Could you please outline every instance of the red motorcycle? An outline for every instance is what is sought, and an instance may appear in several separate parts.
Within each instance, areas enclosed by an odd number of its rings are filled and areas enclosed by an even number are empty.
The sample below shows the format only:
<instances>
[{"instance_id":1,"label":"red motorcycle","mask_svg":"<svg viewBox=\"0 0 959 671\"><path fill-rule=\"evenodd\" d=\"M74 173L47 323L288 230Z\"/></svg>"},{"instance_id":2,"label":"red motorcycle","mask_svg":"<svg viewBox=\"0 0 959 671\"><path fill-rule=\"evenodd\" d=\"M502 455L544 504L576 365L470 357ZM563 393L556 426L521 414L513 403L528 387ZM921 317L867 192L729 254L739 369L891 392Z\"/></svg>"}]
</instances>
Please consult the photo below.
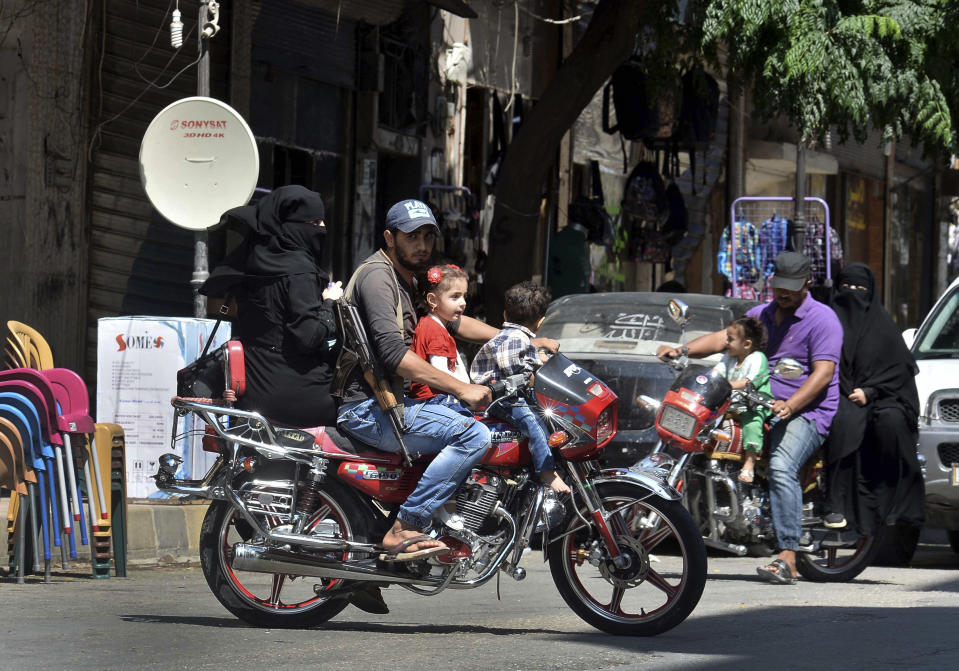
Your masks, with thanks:
<instances>
[{"instance_id":1,"label":"red motorcycle","mask_svg":"<svg viewBox=\"0 0 959 671\"><path fill-rule=\"evenodd\" d=\"M345 609L353 592L371 585L395 585L421 595L482 586L501 572L520 582L527 573L520 563L524 552L538 536L556 587L570 608L594 627L613 634L654 635L680 624L698 604L706 578L706 552L696 524L679 502L681 495L664 481L668 473L659 469L601 469L596 460L617 430L617 396L606 384L561 355L555 355L532 376L517 376L500 385L498 398L507 399L523 394L548 424L557 465L574 492L560 499L533 474L527 439L508 423L483 416L494 438L486 456L453 497L464 525L457 530L436 521L430 533L451 548L444 555L403 563L381 561L379 540L394 521L397 509L413 490L430 457L403 466L399 455L374 450L329 427L303 429L277 426L258 413L235 409L223 401L177 398L172 402L180 422L191 412L205 424L204 447L219 457L202 481L176 478L180 457L170 453L161 458L156 480L159 490L211 499L200 537L202 568L213 594L231 613L250 623L271 627L320 625ZM241 351L233 341L219 350L230 389L241 393ZM177 428L173 440L174 450L185 436Z\"/></svg>"},{"instance_id":2,"label":"red motorcycle","mask_svg":"<svg viewBox=\"0 0 959 671\"><path fill-rule=\"evenodd\" d=\"M737 476L744 455L740 428L729 411L772 406L772 399L750 388L734 391L724 377L709 367L689 363L683 341L682 356L665 362L679 372L662 402L642 395L636 400L654 415L660 442L639 465L667 469L667 483L683 491L685 504L699 525L707 546L742 556L747 554L768 555L775 546L776 538L772 522L768 475L768 444L757 463L753 483L738 483ZM859 535L851 530L836 531L823 526L821 513L824 488L821 455L817 452L799 473L803 496L802 534L797 555L797 570L808 580L818 582L843 582L853 579L867 567L880 547L875 537ZM782 359L770 374L796 380L803 372L801 364L793 359ZM670 315L682 327L684 340L688 306L675 299L669 302Z\"/></svg>"}]
</instances>

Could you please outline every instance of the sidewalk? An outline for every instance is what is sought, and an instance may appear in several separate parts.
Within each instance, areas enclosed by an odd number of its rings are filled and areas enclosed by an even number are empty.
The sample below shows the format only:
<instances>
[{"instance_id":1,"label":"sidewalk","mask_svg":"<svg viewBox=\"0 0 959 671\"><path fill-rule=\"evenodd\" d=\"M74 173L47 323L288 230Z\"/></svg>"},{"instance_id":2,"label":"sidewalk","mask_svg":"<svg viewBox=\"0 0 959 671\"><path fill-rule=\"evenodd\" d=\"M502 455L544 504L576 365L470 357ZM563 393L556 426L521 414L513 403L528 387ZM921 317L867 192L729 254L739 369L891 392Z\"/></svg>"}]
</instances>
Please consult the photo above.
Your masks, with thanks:
<instances>
[{"instance_id":1,"label":"sidewalk","mask_svg":"<svg viewBox=\"0 0 959 671\"><path fill-rule=\"evenodd\" d=\"M186 503L132 503L128 504L128 544L127 555L128 565L134 566L169 565L193 563L199 563L199 550L198 545L200 528L208 507L208 502ZM0 548L5 555L7 544L7 517L9 498L4 497L0 499ZM78 548L78 561L82 562L90 556L88 550ZM1 559L0 565L5 566L7 560Z\"/></svg>"}]
</instances>

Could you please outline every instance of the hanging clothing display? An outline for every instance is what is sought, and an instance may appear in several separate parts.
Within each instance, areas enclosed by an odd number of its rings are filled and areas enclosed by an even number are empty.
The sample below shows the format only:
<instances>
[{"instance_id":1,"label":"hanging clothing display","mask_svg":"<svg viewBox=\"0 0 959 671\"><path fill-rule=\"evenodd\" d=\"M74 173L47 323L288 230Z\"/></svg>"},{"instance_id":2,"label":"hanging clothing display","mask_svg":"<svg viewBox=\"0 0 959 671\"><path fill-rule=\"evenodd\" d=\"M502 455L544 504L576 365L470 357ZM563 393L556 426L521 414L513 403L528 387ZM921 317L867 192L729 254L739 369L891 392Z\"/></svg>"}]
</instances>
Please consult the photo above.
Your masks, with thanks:
<instances>
[{"instance_id":1,"label":"hanging clothing display","mask_svg":"<svg viewBox=\"0 0 959 671\"><path fill-rule=\"evenodd\" d=\"M736 245L734 258L730 227L726 227L722 234L717 255L717 270L729 280L730 286L726 291L727 296L734 295L732 284L733 278L733 263L736 263L736 295L746 298L755 299L758 295L756 284L762 277L762 263L760 237L760 232L753 223L741 218L734 221L734 232Z\"/></svg>"},{"instance_id":2,"label":"hanging clothing display","mask_svg":"<svg viewBox=\"0 0 959 671\"><path fill-rule=\"evenodd\" d=\"M783 251L787 249L789 242L788 232L789 226L788 220L774 213L770 218L763 222L760 227L760 240L762 275L762 286L760 290L760 298L764 303L773 299L772 289L769 285L769 279L774 270L776 257Z\"/></svg>"},{"instance_id":3,"label":"hanging clothing display","mask_svg":"<svg viewBox=\"0 0 959 671\"><path fill-rule=\"evenodd\" d=\"M814 218L807 224L802 252L810 260L811 268L811 277L814 284L822 284L827 277L825 231L825 224L819 218ZM842 267L843 251L840 238L834 227L830 225L829 229L830 243L831 277L835 278Z\"/></svg>"}]
</instances>

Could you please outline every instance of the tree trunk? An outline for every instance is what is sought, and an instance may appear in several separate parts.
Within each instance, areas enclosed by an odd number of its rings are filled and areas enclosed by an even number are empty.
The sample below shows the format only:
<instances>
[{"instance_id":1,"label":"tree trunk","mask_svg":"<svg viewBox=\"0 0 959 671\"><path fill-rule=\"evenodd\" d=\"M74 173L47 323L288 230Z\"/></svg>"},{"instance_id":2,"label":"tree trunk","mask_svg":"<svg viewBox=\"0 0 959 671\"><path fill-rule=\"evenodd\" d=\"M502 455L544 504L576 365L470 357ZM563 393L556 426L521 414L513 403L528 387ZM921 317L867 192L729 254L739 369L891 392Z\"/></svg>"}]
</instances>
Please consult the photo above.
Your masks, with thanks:
<instances>
[{"instance_id":1,"label":"tree trunk","mask_svg":"<svg viewBox=\"0 0 959 671\"><path fill-rule=\"evenodd\" d=\"M504 292L515 283L529 279L544 181L553 165L562 137L618 65L632 54L639 26L640 10L648 0L601 0L596 6L591 20L582 38L559 69L511 142L500 170L495 193L496 201L490 235L488 268L485 280L487 317L491 324L501 324Z\"/></svg>"}]
</instances>

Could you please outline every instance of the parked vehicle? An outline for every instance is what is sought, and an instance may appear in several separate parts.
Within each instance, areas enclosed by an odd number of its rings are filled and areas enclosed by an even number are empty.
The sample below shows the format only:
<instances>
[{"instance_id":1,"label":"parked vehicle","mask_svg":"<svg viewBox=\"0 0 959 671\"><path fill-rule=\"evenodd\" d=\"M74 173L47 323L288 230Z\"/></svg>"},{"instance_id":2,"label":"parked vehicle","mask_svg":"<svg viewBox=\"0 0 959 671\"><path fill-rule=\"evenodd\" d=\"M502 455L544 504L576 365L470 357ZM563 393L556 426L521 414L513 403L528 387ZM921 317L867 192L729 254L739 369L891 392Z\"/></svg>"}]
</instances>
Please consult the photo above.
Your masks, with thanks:
<instances>
[{"instance_id":1,"label":"parked vehicle","mask_svg":"<svg viewBox=\"0 0 959 671\"><path fill-rule=\"evenodd\" d=\"M562 353L607 382L619 397L619 429L601 456L602 463L613 466L627 466L646 456L658 441L655 429L633 401L640 393L661 399L673 381L673 374L655 356L658 345L678 343L680 328L670 319L667 309L669 295L655 292L622 292L570 295L558 299L551 304L538 335L555 339L560 342ZM753 301L703 294L684 294L683 299L690 307L688 330L690 338L723 329L757 303Z\"/></svg>"},{"instance_id":2,"label":"parked vehicle","mask_svg":"<svg viewBox=\"0 0 959 671\"><path fill-rule=\"evenodd\" d=\"M926 495L926 527L947 530L952 549L959 553L959 278L956 278L941 296L918 329L909 329L904 334L920 369L916 381L920 401L919 444L920 459L924 461L924 476Z\"/></svg>"},{"instance_id":3,"label":"parked vehicle","mask_svg":"<svg viewBox=\"0 0 959 671\"><path fill-rule=\"evenodd\" d=\"M658 469L601 469L596 461L617 433L617 396L604 381L558 353L538 370L531 385L529 375L502 382L494 391L498 400L524 394L554 430L550 438L558 467L573 489L572 498L559 499L531 473L527 440L509 423L484 417L494 438L489 452L454 496L463 529L434 524L433 531L451 550L435 557L405 562L387 561L378 542L395 519L395 511L414 488L430 457L420 458L404 468L399 455L382 452L356 442L331 427L298 429L276 426L258 413L178 397L172 401L178 418L193 412L206 424L204 447L220 455L203 480L189 481L175 477L180 458L172 453L162 456L155 482L161 491L188 494L212 501L201 528L200 547L202 568L213 594L231 613L248 622L266 627L319 626L345 609L353 592L371 585L397 585L422 596L482 586L501 572L519 582L526 576L519 560L535 535L539 534L555 585L570 608L589 624L608 633L645 636L661 633L681 623L698 604L706 579L706 553L698 528ZM658 520L655 529L642 524L650 518Z\"/></svg>"},{"instance_id":4,"label":"parked vehicle","mask_svg":"<svg viewBox=\"0 0 959 671\"><path fill-rule=\"evenodd\" d=\"M772 521L768 475L768 445L757 462L753 483L739 483L736 478L744 455L740 427L726 412L740 404L754 410L760 406L771 408L773 399L750 388L734 392L727 380L711 367L690 363L685 354L677 359L664 361L664 368L675 371L675 379L662 400L640 395L636 403L653 417L660 442L639 465L645 468L664 468L669 474L667 482L684 492L686 505L698 523L708 546L742 556L750 552L766 556L775 547L776 539ZM806 579L817 582L841 582L853 579L868 566L879 546L876 538L859 536L856 532L827 529L822 523L822 464L818 452L805 466L800 476L803 489L802 533L797 558L797 569ZM796 380L804 372L801 363L791 359L782 359L770 374ZM689 308L681 301L673 299L669 304L670 314L681 327L688 322ZM680 339L685 353L685 334Z\"/></svg>"}]
</instances>

